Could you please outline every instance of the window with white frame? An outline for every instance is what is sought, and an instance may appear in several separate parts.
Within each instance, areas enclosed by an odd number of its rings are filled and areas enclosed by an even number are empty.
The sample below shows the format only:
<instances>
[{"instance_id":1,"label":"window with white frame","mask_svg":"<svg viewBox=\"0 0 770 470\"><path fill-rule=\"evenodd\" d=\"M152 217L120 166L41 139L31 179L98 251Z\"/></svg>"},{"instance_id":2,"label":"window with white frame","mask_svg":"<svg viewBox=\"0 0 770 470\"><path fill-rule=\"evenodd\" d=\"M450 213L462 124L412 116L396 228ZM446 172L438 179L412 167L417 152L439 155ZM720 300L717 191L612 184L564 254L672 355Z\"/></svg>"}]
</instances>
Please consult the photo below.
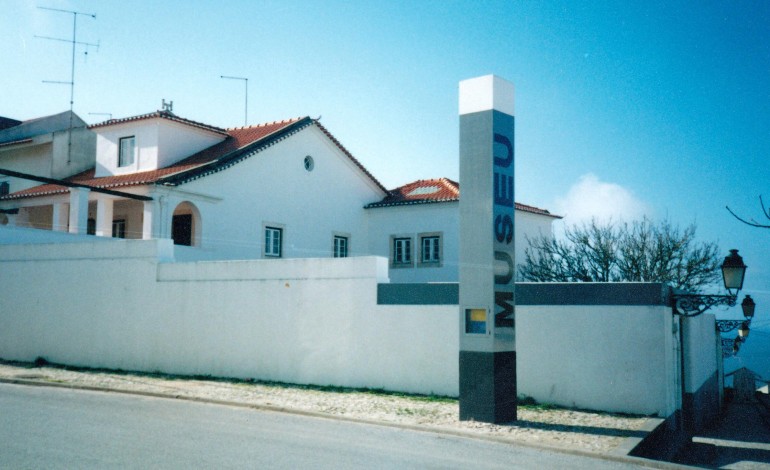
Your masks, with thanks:
<instances>
[{"instance_id":1,"label":"window with white frame","mask_svg":"<svg viewBox=\"0 0 770 470\"><path fill-rule=\"evenodd\" d=\"M432 233L430 234L419 234L420 244L420 263L426 265L431 265L435 266L441 263L442 258L441 235Z\"/></svg>"},{"instance_id":2,"label":"window with white frame","mask_svg":"<svg viewBox=\"0 0 770 470\"><path fill-rule=\"evenodd\" d=\"M391 264L395 267L404 267L412 265L412 241L411 237L392 237L392 251Z\"/></svg>"},{"instance_id":3,"label":"window with white frame","mask_svg":"<svg viewBox=\"0 0 770 470\"><path fill-rule=\"evenodd\" d=\"M281 228L266 226L265 229L265 233L264 256L269 257L282 257L282 234L283 230Z\"/></svg>"},{"instance_id":4,"label":"window with white frame","mask_svg":"<svg viewBox=\"0 0 770 470\"><path fill-rule=\"evenodd\" d=\"M118 166L123 167L131 165L134 163L135 155L135 136L119 138L119 145Z\"/></svg>"},{"instance_id":5,"label":"window with white frame","mask_svg":"<svg viewBox=\"0 0 770 470\"><path fill-rule=\"evenodd\" d=\"M348 257L348 237L344 236L335 235L333 238L333 257L338 258L343 258Z\"/></svg>"},{"instance_id":6,"label":"window with white frame","mask_svg":"<svg viewBox=\"0 0 770 470\"><path fill-rule=\"evenodd\" d=\"M112 237L117 238L121 238L126 239L126 223L125 219L119 219L117 220L113 220L112 225Z\"/></svg>"}]
</instances>

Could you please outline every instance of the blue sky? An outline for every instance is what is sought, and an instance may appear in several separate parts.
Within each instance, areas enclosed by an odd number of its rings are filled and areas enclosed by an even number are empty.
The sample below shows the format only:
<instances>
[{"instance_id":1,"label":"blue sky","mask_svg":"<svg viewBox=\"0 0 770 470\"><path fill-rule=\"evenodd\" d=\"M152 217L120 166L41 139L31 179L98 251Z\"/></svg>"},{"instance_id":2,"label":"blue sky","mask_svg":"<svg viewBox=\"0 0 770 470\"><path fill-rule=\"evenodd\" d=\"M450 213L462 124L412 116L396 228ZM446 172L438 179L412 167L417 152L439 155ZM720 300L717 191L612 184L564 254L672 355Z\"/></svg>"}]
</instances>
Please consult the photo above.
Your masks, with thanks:
<instances>
[{"instance_id":1,"label":"blue sky","mask_svg":"<svg viewBox=\"0 0 770 470\"><path fill-rule=\"evenodd\" d=\"M727 366L748 365L770 375L770 230L743 226L724 209L726 204L744 216L762 220L758 198L762 193L770 203L770 3L765 1L647 2L426 1L171 1L5 0L1 22L0 116L28 119L69 109L69 87L42 83L43 79L68 81L72 54L68 43L35 38L41 36L72 38L72 15L40 10L37 5L97 14L96 19L78 16L78 41L99 44L98 48L77 47L74 110L89 123L104 120L103 112L120 118L158 110L162 99L173 100L177 115L223 127L244 125L244 83L220 78L220 74L249 77L249 123L256 123L300 116L322 117L323 124L389 189L420 178L458 177L457 83L463 79L493 73L513 82L516 88L516 200L565 215L565 223L579 222L587 217L666 218L683 226L696 222L699 239L718 242L723 252L738 247L749 267L744 291L756 299L758 306L753 333L738 358ZM740 317L738 310L716 311L720 318Z\"/></svg>"}]
</instances>

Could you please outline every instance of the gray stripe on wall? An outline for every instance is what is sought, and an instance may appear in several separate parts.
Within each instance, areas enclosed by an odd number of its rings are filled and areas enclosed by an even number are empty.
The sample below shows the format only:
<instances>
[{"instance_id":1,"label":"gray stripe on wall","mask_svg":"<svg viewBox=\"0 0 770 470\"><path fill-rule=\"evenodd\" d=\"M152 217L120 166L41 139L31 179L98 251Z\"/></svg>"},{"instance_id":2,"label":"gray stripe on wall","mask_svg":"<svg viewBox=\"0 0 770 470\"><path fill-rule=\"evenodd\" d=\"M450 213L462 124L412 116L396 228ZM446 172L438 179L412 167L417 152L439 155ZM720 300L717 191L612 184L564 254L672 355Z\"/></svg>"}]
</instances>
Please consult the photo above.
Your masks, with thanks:
<instances>
[{"instance_id":1,"label":"gray stripe on wall","mask_svg":"<svg viewBox=\"0 0 770 470\"><path fill-rule=\"evenodd\" d=\"M670 287L661 283L515 283L515 301L517 305L669 305ZM457 283L444 283L426 284L413 283L409 284L379 284L377 299L379 305L459 305L459 287Z\"/></svg>"}]
</instances>

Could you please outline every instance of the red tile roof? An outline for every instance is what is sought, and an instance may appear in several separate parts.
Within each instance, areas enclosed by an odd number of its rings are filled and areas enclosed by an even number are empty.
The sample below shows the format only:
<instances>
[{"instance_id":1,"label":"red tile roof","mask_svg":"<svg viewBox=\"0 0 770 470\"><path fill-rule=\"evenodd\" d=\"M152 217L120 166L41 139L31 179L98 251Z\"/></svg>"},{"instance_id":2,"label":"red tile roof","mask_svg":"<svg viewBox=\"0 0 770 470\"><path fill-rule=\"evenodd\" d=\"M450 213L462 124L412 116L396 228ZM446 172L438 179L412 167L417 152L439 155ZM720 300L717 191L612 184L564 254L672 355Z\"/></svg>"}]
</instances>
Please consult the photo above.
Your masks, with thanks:
<instances>
[{"instance_id":1,"label":"red tile roof","mask_svg":"<svg viewBox=\"0 0 770 470\"><path fill-rule=\"evenodd\" d=\"M367 205L366 208L373 208L432 203L459 201L460 197L460 192L459 183L447 178L420 180L402 186L388 192L388 196L378 202ZM561 216L554 215L547 210L519 203L515 203L515 209L540 215L544 215L556 218L561 218Z\"/></svg>"},{"instance_id":2,"label":"red tile roof","mask_svg":"<svg viewBox=\"0 0 770 470\"><path fill-rule=\"evenodd\" d=\"M112 188L142 185L156 183L165 178L175 175L180 175L217 162L221 159L239 150L248 150L253 144L293 125L303 119L296 118L291 120L278 121L254 126L228 129L226 139L219 143L167 167L160 169L114 176L96 177L94 168L67 178L66 181L102 188ZM63 193L69 192L67 187L51 184L44 184L6 195L0 199L15 199Z\"/></svg>"},{"instance_id":3,"label":"red tile roof","mask_svg":"<svg viewBox=\"0 0 770 470\"><path fill-rule=\"evenodd\" d=\"M315 125L369 178L386 194L387 191L362 164L349 153L329 131L316 120L304 117L252 126L222 130L228 137L223 141L162 169L113 176L95 177L95 168L70 177L66 181L107 189L112 188L153 184L160 184L174 186L188 182L225 169L311 125ZM17 199L63 193L69 192L66 187L53 184L44 184L1 197L0 200ZM128 122L155 117L171 119L186 123L194 122L161 112L126 119L106 121L107 123ZM92 127L107 125L103 123Z\"/></svg>"}]
</instances>

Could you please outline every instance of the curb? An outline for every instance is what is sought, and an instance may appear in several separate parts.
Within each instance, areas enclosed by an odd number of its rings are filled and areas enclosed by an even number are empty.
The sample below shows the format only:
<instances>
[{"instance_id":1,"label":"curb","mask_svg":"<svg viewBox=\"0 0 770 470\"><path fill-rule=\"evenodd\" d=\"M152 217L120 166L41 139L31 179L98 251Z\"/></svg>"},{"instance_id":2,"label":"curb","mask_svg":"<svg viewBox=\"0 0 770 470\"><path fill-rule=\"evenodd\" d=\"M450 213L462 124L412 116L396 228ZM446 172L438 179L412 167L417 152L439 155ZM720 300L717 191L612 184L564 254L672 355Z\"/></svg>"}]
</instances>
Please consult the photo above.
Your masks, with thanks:
<instances>
[{"instance_id":1,"label":"curb","mask_svg":"<svg viewBox=\"0 0 770 470\"><path fill-rule=\"evenodd\" d=\"M316 418L325 419L429 433L500 443L550 451L565 454L639 465L644 467L662 469L686 469L691 467L660 461L646 459L623 454L638 445L644 438L634 437L625 438L622 444L608 453L597 453L576 449L525 442L498 436L491 436L463 431L431 426L425 426L379 421L269 405L251 404L242 402L211 399L156 392L122 390L118 389L23 378L10 378L0 377L0 383L29 386L58 388L74 390L131 395L153 398L168 399L242 408ZM648 432L656 427L658 419L650 419L641 430Z\"/></svg>"}]
</instances>

